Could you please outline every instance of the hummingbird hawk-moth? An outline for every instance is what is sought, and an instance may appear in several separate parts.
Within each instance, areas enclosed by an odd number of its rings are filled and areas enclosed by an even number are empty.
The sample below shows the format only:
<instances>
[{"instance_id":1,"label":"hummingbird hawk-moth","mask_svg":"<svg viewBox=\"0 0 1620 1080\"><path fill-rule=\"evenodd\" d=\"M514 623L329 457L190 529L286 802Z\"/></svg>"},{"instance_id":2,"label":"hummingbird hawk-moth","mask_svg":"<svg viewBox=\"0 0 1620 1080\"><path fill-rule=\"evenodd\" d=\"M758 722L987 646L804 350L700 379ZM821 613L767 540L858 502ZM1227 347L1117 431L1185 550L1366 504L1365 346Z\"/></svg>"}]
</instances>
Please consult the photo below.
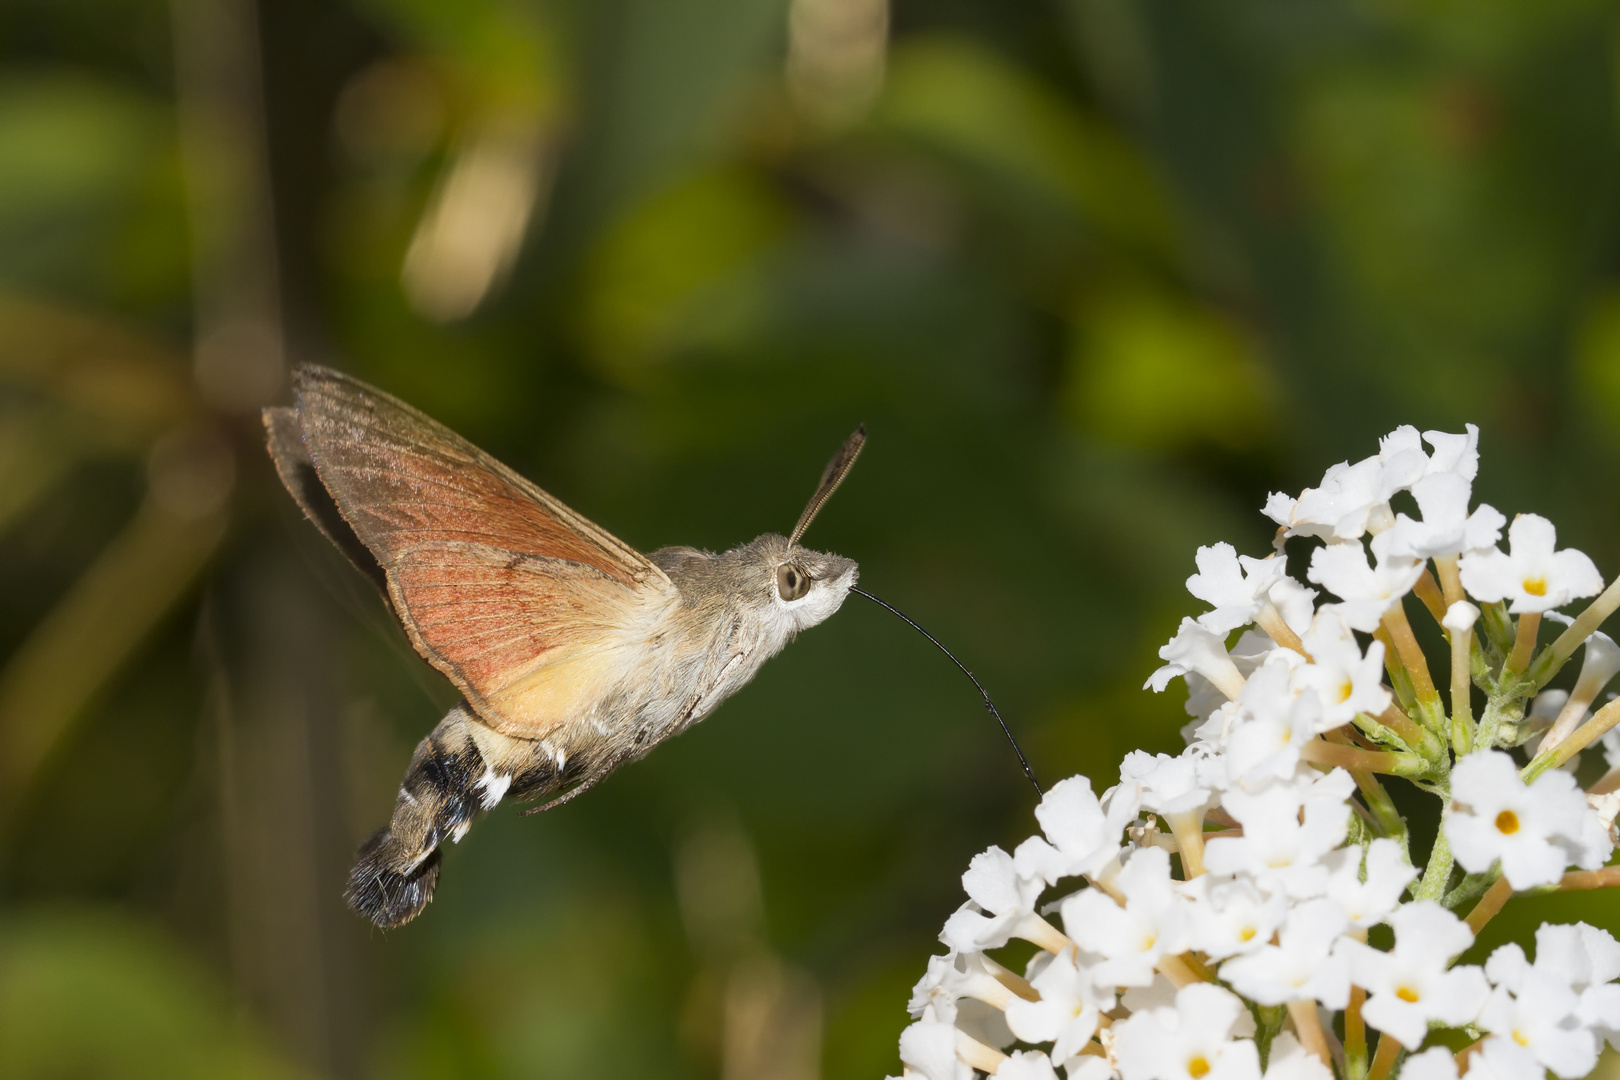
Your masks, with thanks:
<instances>
[{"instance_id":1,"label":"hummingbird hawk-moth","mask_svg":"<svg viewBox=\"0 0 1620 1080\"><path fill-rule=\"evenodd\" d=\"M304 364L293 372L294 405L263 410L269 449L280 477L308 519L376 583L416 651L455 684L463 698L416 747L387 824L362 845L344 897L379 927L397 927L413 919L430 900L439 875L443 840L460 840L476 816L508 798L562 804L708 715L799 633L834 614L856 582L856 562L799 546L800 535L852 466L866 437L858 429L835 455L790 536L767 534L720 554L679 546L640 553L412 406L338 371Z\"/></svg>"}]
</instances>

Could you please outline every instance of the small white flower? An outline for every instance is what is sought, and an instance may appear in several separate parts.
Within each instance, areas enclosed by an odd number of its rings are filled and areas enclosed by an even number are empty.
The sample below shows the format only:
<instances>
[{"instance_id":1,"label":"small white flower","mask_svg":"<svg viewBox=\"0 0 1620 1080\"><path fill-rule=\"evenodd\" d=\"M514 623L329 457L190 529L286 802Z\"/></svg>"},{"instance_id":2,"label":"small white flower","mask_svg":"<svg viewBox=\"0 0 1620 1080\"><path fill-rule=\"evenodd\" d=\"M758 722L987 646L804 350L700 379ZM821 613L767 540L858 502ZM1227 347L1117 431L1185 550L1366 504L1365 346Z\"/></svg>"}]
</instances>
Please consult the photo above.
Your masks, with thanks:
<instances>
[{"instance_id":1,"label":"small white flower","mask_svg":"<svg viewBox=\"0 0 1620 1080\"><path fill-rule=\"evenodd\" d=\"M1330 880L1325 892L1340 904L1351 924L1365 929L1385 921L1398 905L1406 887L1417 875L1417 871L1408 863L1399 843L1391 839L1379 838L1371 841L1365 850L1354 846L1332 852L1325 860L1330 868ZM1365 881L1360 878L1364 869Z\"/></svg>"},{"instance_id":2,"label":"small white flower","mask_svg":"<svg viewBox=\"0 0 1620 1080\"><path fill-rule=\"evenodd\" d=\"M1168 662L1153 673L1144 685L1162 693L1172 678L1194 672L1202 676L1231 698L1236 698L1241 690L1243 678L1226 650L1223 636L1215 634L1190 618L1183 618L1177 633L1159 652L1159 657Z\"/></svg>"},{"instance_id":3,"label":"small white flower","mask_svg":"<svg viewBox=\"0 0 1620 1080\"><path fill-rule=\"evenodd\" d=\"M1477 475L1479 458L1478 449L1479 429L1475 424L1467 423L1463 434L1448 433L1435 430L1425 431L1422 438L1433 448L1424 475L1432 475L1443 472L1454 473L1471 482Z\"/></svg>"},{"instance_id":4,"label":"small white flower","mask_svg":"<svg viewBox=\"0 0 1620 1080\"><path fill-rule=\"evenodd\" d=\"M1459 564L1463 585L1473 597L1488 602L1509 600L1511 613L1542 612L1561 607L1574 599L1596 595L1603 589L1602 579L1591 559L1576 549L1555 550L1556 532L1552 523L1536 514L1518 515L1509 527L1509 553L1505 554L1494 547L1464 555Z\"/></svg>"},{"instance_id":5,"label":"small white flower","mask_svg":"<svg viewBox=\"0 0 1620 1080\"><path fill-rule=\"evenodd\" d=\"M1473 934L1459 918L1432 901L1417 901L1398 908L1388 919L1395 932L1395 946L1385 953L1354 941L1345 941L1341 947L1349 957L1353 982L1370 992L1362 1013L1368 1024L1389 1034L1406 1047L1417 1047L1422 1041L1432 1020L1455 1027L1475 1019L1489 991L1483 970L1468 965L1446 970L1452 959L1472 944Z\"/></svg>"},{"instance_id":6,"label":"small white flower","mask_svg":"<svg viewBox=\"0 0 1620 1080\"><path fill-rule=\"evenodd\" d=\"M1491 993L1478 1018L1479 1027L1511 1040L1564 1080L1573 1080L1588 1073L1596 1063L1599 1045L1595 1034L1579 1022L1575 1015L1580 1000L1566 980L1548 971L1530 967L1518 980L1518 994L1500 986Z\"/></svg>"},{"instance_id":7,"label":"small white flower","mask_svg":"<svg viewBox=\"0 0 1620 1080\"><path fill-rule=\"evenodd\" d=\"M1537 967L1544 965L1550 970L1562 973L1574 989L1580 991L1607 984L1620 977L1620 944L1609 932L1582 922L1572 924L1543 924L1536 932Z\"/></svg>"},{"instance_id":8,"label":"small white flower","mask_svg":"<svg viewBox=\"0 0 1620 1080\"><path fill-rule=\"evenodd\" d=\"M1470 516L1467 508L1478 464L1477 427L1469 424L1467 435L1457 435L1434 431L1424 433L1425 440L1435 447L1422 478L1412 484L1410 490L1423 518L1417 522L1400 513L1396 516L1392 552L1422 558L1449 555L1495 545L1505 520L1494 508L1483 505Z\"/></svg>"},{"instance_id":9,"label":"small white flower","mask_svg":"<svg viewBox=\"0 0 1620 1080\"><path fill-rule=\"evenodd\" d=\"M1251 622L1267 600L1269 591L1285 575L1285 560L1276 556L1260 559L1237 555L1233 545L1224 542L1211 546L1199 547L1195 557L1199 572L1186 580L1186 587L1193 596L1210 604L1215 609L1199 617L1197 621L1212 633L1223 634Z\"/></svg>"},{"instance_id":10,"label":"small white flower","mask_svg":"<svg viewBox=\"0 0 1620 1080\"><path fill-rule=\"evenodd\" d=\"M1330 540L1356 540L1370 530L1380 531L1390 523L1389 497L1417 481L1429 466L1429 459L1422 449L1420 437L1415 427L1403 426L1380 441L1380 453L1355 464L1341 463L1328 469L1319 486L1302 492L1297 501L1281 494L1271 494L1263 513L1288 529L1288 535L1315 536Z\"/></svg>"},{"instance_id":11,"label":"small white flower","mask_svg":"<svg viewBox=\"0 0 1620 1080\"><path fill-rule=\"evenodd\" d=\"M1079 875L1092 876L1100 872L1119 855L1124 828L1137 817L1139 788L1128 782L1110 790L1101 802L1092 792L1090 781L1082 775L1065 779L1046 792L1034 813L1046 837L1029 837L1014 851L1015 870L1024 877L1054 884L1062 878Z\"/></svg>"},{"instance_id":12,"label":"small white flower","mask_svg":"<svg viewBox=\"0 0 1620 1080\"><path fill-rule=\"evenodd\" d=\"M1487 963L1486 972L1493 983L1523 997L1530 972L1537 969L1561 981L1578 996L1575 1019L1614 1045L1620 1036L1620 986L1612 981L1620 975L1620 944L1606 931L1581 923L1566 925L1544 924L1536 932L1536 960L1532 969L1518 945L1506 945L1495 950Z\"/></svg>"},{"instance_id":13,"label":"small white flower","mask_svg":"<svg viewBox=\"0 0 1620 1080\"><path fill-rule=\"evenodd\" d=\"M1282 616L1284 623L1297 633L1303 634L1308 627L1315 613L1315 599L1319 592L1303 585L1290 577L1284 576L1270 589L1269 598ZM1241 647L1234 650L1234 655L1241 651Z\"/></svg>"},{"instance_id":14,"label":"small white flower","mask_svg":"<svg viewBox=\"0 0 1620 1080\"><path fill-rule=\"evenodd\" d=\"M1051 1058L1060 1064L1067 1062L1083 1048L1097 1031L1101 1012L1114 1006L1114 996L1111 990L1098 987L1089 968L1081 964L1075 950L1070 948L1052 958L1030 981L1040 995L1040 1000L1032 1002L1014 996L1006 1005L1006 1020L1013 1033L1022 1041L1052 1043Z\"/></svg>"},{"instance_id":15,"label":"small white flower","mask_svg":"<svg viewBox=\"0 0 1620 1080\"><path fill-rule=\"evenodd\" d=\"M1304 659L1292 650L1281 647L1266 633L1256 627L1245 630L1228 654L1241 677L1246 678L1267 663L1303 663ZM1185 675L1189 693L1186 711L1192 716L1207 720L1221 707L1233 701L1196 672ZM1308 628L1315 609L1311 609L1305 613L1299 625L1291 627L1301 634ZM1311 596L1315 592L1306 590Z\"/></svg>"},{"instance_id":16,"label":"small white flower","mask_svg":"<svg viewBox=\"0 0 1620 1080\"><path fill-rule=\"evenodd\" d=\"M1612 849L1607 835L1590 810L1573 777L1556 769L1544 773L1529 787L1521 782L1512 757L1497 750L1466 755L1451 772L1453 803L1444 816L1444 827L1457 863L1471 873L1483 873L1500 859L1503 874L1516 891L1557 882L1570 862L1591 869L1601 866Z\"/></svg>"},{"instance_id":17,"label":"small white flower","mask_svg":"<svg viewBox=\"0 0 1620 1080\"><path fill-rule=\"evenodd\" d=\"M953 949L966 953L1005 945L1010 938L1019 934L1022 922L1035 919L1034 906L1045 884L1042 880L1019 874L1011 856L996 845L974 857L962 879L970 900L947 920L941 939Z\"/></svg>"},{"instance_id":18,"label":"small white flower","mask_svg":"<svg viewBox=\"0 0 1620 1080\"><path fill-rule=\"evenodd\" d=\"M1371 632L1377 629L1382 615L1412 589L1423 573L1423 564L1415 558L1396 554L1389 550L1394 538L1388 532L1373 537L1370 548L1377 562L1376 569L1369 565L1366 550L1359 541L1346 541L1329 544L1313 552L1307 578L1340 598L1337 608L1347 624L1356 631Z\"/></svg>"},{"instance_id":19,"label":"small white flower","mask_svg":"<svg viewBox=\"0 0 1620 1080\"><path fill-rule=\"evenodd\" d=\"M1445 1046L1437 1046L1409 1056L1402 1066L1397 1080L1457 1080L1458 1070L1454 1054Z\"/></svg>"},{"instance_id":20,"label":"small white flower","mask_svg":"<svg viewBox=\"0 0 1620 1080\"><path fill-rule=\"evenodd\" d=\"M1476 1080L1545 1080L1546 1073L1544 1067L1527 1051L1511 1039L1495 1036L1484 1040L1480 1050L1469 1058L1467 1076Z\"/></svg>"},{"instance_id":21,"label":"small white flower","mask_svg":"<svg viewBox=\"0 0 1620 1080\"><path fill-rule=\"evenodd\" d=\"M953 951L946 955L930 956L925 974L914 986L907 1011L915 1018L921 1017L926 1009L932 1008L934 1016L948 1023L954 1023L957 999L961 996L958 981L961 974L956 965L957 952Z\"/></svg>"},{"instance_id":22,"label":"small white flower","mask_svg":"<svg viewBox=\"0 0 1620 1080\"><path fill-rule=\"evenodd\" d=\"M1247 877L1225 878L1212 874L1204 874L1183 885L1183 893L1191 899L1192 934L1191 947L1217 961L1256 950L1267 944L1288 913L1285 898L1279 894L1262 893Z\"/></svg>"},{"instance_id":23,"label":"small white flower","mask_svg":"<svg viewBox=\"0 0 1620 1080\"><path fill-rule=\"evenodd\" d=\"M1045 1053L1035 1050L1015 1051L1000 1065L995 1074L998 1080L1058 1080L1052 1062Z\"/></svg>"},{"instance_id":24,"label":"small white flower","mask_svg":"<svg viewBox=\"0 0 1620 1080\"><path fill-rule=\"evenodd\" d=\"M1164 955L1176 955L1186 950L1189 931L1186 906L1177 894L1171 878L1168 852L1156 847L1137 850L1128 859L1112 885L1126 898L1123 906L1098 889L1087 889L1063 901L1061 911L1066 933L1086 951L1104 957L1091 968L1093 976L1101 986L1146 986L1152 984L1155 966Z\"/></svg>"},{"instance_id":25,"label":"small white flower","mask_svg":"<svg viewBox=\"0 0 1620 1080\"><path fill-rule=\"evenodd\" d=\"M1321 704L1322 713L1318 731L1325 731L1350 723L1359 712L1377 717L1392 701L1382 682L1384 670L1384 645L1377 641L1371 642L1364 655L1338 606L1329 606L1318 613L1302 641L1313 662L1294 668L1292 684L1296 690L1313 689Z\"/></svg>"},{"instance_id":26,"label":"small white flower","mask_svg":"<svg viewBox=\"0 0 1620 1080\"><path fill-rule=\"evenodd\" d=\"M1349 1000L1350 968L1343 954L1334 949L1348 923L1342 908L1335 900L1320 898L1302 903L1289 912L1278 935L1278 945L1267 944L1252 953L1228 961L1220 968L1221 977L1243 996L1262 1005L1280 1005L1295 1000L1312 999L1332 1009L1343 1009Z\"/></svg>"},{"instance_id":27,"label":"small white flower","mask_svg":"<svg viewBox=\"0 0 1620 1080\"><path fill-rule=\"evenodd\" d=\"M1207 841L1204 865L1214 873L1251 876L1262 888L1279 891L1296 900L1321 895L1328 881L1328 870L1321 860L1344 841L1351 810L1341 799L1318 797L1293 785L1274 783L1258 793L1230 790L1223 799L1223 807L1244 827L1242 837L1218 837ZM1348 782L1349 778L1341 769L1333 772Z\"/></svg>"},{"instance_id":28,"label":"small white flower","mask_svg":"<svg viewBox=\"0 0 1620 1080\"><path fill-rule=\"evenodd\" d=\"M913 988L908 1010L913 1017L920 1018L931 1009L933 1018L954 1024L958 1018L958 1002L963 998L972 998L999 1007L1016 998L995 976L1004 969L980 953L961 953L954 950L947 954L930 957L925 975Z\"/></svg>"},{"instance_id":29,"label":"small white flower","mask_svg":"<svg viewBox=\"0 0 1620 1080\"><path fill-rule=\"evenodd\" d=\"M899 1055L903 1064L928 1080L973 1080L974 1071L958 1058L956 1051L958 1032L952 1024L934 1020L930 1018L912 1024L902 1031L899 1042Z\"/></svg>"},{"instance_id":30,"label":"small white flower","mask_svg":"<svg viewBox=\"0 0 1620 1080\"><path fill-rule=\"evenodd\" d=\"M1066 1080L1115 1080L1117 1073L1109 1058L1090 1054L1072 1058L1064 1067Z\"/></svg>"},{"instance_id":31,"label":"small white flower","mask_svg":"<svg viewBox=\"0 0 1620 1080\"><path fill-rule=\"evenodd\" d=\"M1312 689L1300 694L1291 689L1291 664L1269 663L1250 676L1225 740L1226 771L1246 788L1260 787L1270 780L1286 780L1294 776L1299 766L1299 749L1324 728L1322 707L1317 694Z\"/></svg>"},{"instance_id":32,"label":"small white flower","mask_svg":"<svg viewBox=\"0 0 1620 1080\"><path fill-rule=\"evenodd\" d=\"M1392 550L1398 554L1422 559L1440 555L1456 554L1466 549L1465 538L1469 516L1468 505L1471 495L1471 484L1458 474L1442 472L1422 478L1412 486L1412 494L1421 514L1421 520L1415 520L1402 513L1397 514L1392 529Z\"/></svg>"},{"instance_id":33,"label":"small white flower","mask_svg":"<svg viewBox=\"0 0 1620 1080\"><path fill-rule=\"evenodd\" d=\"M1333 1080L1333 1073L1321 1060L1311 1053L1289 1032L1282 1032L1272 1042L1263 1080Z\"/></svg>"},{"instance_id":34,"label":"small white flower","mask_svg":"<svg viewBox=\"0 0 1620 1080\"><path fill-rule=\"evenodd\" d=\"M1257 1049L1252 1039L1233 1039L1234 1032L1250 1017L1240 998L1221 988L1201 981L1178 991L1174 1008L1140 1011L1116 1025L1115 1053L1123 1080L1259 1080L1261 1074Z\"/></svg>"},{"instance_id":35,"label":"small white flower","mask_svg":"<svg viewBox=\"0 0 1620 1080\"><path fill-rule=\"evenodd\" d=\"M1168 815L1199 811L1213 804L1217 796L1215 788L1222 778L1222 769L1204 752L1191 748L1175 758L1165 754L1153 755L1143 751L1132 751L1123 758L1120 769L1122 784L1138 784L1141 792L1141 807L1152 813Z\"/></svg>"}]
</instances>

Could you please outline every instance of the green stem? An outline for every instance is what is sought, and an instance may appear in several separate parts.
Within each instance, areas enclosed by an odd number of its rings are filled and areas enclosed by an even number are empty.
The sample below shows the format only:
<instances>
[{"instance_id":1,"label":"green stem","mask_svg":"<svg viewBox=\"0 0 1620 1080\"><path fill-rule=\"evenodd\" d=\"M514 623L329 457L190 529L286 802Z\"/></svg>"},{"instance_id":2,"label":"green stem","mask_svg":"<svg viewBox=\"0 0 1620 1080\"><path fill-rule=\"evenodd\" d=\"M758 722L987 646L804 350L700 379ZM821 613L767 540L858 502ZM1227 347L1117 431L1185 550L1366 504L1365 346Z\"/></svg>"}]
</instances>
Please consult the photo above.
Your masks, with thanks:
<instances>
[{"instance_id":1,"label":"green stem","mask_svg":"<svg viewBox=\"0 0 1620 1080\"><path fill-rule=\"evenodd\" d=\"M1381 626L1373 632L1373 637L1384 645L1384 659L1391 686L1402 709L1408 713L1413 710L1416 698L1412 681L1385 628Z\"/></svg>"},{"instance_id":2,"label":"green stem","mask_svg":"<svg viewBox=\"0 0 1620 1080\"><path fill-rule=\"evenodd\" d=\"M1486 636L1496 650L1504 656L1509 654L1515 638L1515 627L1505 605L1499 601L1481 605L1481 620Z\"/></svg>"},{"instance_id":3,"label":"green stem","mask_svg":"<svg viewBox=\"0 0 1620 1080\"><path fill-rule=\"evenodd\" d=\"M1494 746L1497 733L1504 721L1517 720L1522 712L1522 697L1510 694L1491 695L1473 737L1473 748L1478 749L1489 749Z\"/></svg>"},{"instance_id":4,"label":"green stem","mask_svg":"<svg viewBox=\"0 0 1620 1080\"><path fill-rule=\"evenodd\" d=\"M1478 898L1494 883L1497 875L1492 873L1468 875L1440 901L1447 909L1454 909L1463 904Z\"/></svg>"},{"instance_id":5,"label":"green stem","mask_svg":"<svg viewBox=\"0 0 1620 1080\"><path fill-rule=\"evenodd\" d=\"M1443 707L1428 667L1427 659L1413 632L1402 604L1397 601L1383 614L1381 623L1389 641L1397 651L1410 679L1415 697L1421 711L1429 717L1443 713Z\"/></svg>"},{"instance_id":6,"label":"green stem","mask_svg":"<svg viewBox=\"0 0 1620 1080\"><path fill-rule=\"evenodd\" d=\"M1414 900L1431 900L1440 901L1445 895L1453 867L1453 860L1442 822L1437 834L1423 875L1412 894Z\"/></svg>"},{"instance_id":7,"label":"green stem","mask_svg":"<svg viewBox=\"0 0 1620 1080\"><path fill-rule=\"evenodd\" d=\"M1301 760L1328 767L1341 767L1349 771L1358 770L1404 776L1421 776L1430 771L1430 763L1420 755L1401 751L1374 751L1313 738L1300 748Z\"/></svg>"},{"instance_id":8,"label":"green stem","mask_svg":"<svg viewBox=\"0 0 1620 1080\"><path fill-rule=\"evenodd\" d=\"M1373 818L1384 835L1399 840L1404 854L1408 849L1408 833L1405 819L1399 814L1386 790L1373 774L1357 770L1351 773Z\"/></svg>"}]
</instances>

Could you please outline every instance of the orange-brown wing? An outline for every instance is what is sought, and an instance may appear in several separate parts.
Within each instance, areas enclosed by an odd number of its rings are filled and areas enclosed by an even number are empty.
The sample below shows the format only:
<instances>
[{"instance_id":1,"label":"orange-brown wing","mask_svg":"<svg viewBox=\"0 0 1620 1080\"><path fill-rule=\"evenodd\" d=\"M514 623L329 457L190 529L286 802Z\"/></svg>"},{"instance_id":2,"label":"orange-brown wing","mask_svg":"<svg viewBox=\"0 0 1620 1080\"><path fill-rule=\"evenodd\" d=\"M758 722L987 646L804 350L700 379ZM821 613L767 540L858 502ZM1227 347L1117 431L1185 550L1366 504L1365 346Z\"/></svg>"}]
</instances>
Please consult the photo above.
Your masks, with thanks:
<instances>
[{"instance_id":1,"label":"orange-brown wing","mask_svg":"<svg viewBox=\"0 0 1620 1080\"><path fill-rule=\"evenodd\" d=\"M297 416L308 456L342 515L387 574L389 596L416 649L460 688L481 717L505 734L534 738L565 720L599 679L622 634L674 599L676 590L665 574L643 556L438 423L389 395L332 370L304 365L294 373Z\"/></svg>"},{"instance_id":2,"label":"orange-brown wing","mask_svg":"<svg viewBox=\"0 0 1620 1080\"><path fill-rule=\"evenodd\" d=\"M499 731L517 737L537 738L570 719L583 716L624 669L636 626L657 615L657 594L640 596L593 568L576 562L526 555L478 544L451 542L420 545L403 551L389 572L390 590L412 643L462 689L473 708Z\"/></svg>"}]
</instances>

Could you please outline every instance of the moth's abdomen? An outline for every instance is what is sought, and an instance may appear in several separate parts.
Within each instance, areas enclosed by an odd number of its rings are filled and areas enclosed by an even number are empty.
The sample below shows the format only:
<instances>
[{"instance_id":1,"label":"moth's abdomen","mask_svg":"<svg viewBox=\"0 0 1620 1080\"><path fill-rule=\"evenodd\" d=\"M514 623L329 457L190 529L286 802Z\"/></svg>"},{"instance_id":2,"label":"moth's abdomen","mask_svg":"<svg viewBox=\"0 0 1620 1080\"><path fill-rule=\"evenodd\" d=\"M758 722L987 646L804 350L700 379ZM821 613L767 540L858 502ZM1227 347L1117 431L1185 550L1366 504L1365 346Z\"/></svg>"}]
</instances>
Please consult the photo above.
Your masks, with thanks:
<instances>
[{"instance_id":1,"label":"moth's abdomen","mask_svg":"<svg viewBox=\"0 0 1620 1080\"><path fill-rule=\"evenodd\" d=\"M501 800L508 782L486 764L469 726L476 723L464 703L456 707L418 744L400 789L390 823L362 844L344 896L348 904L382 929L404 925L420 913L432 897L440 872L440 845L447 839L460 840L480 809L490 809Z\"/></svg>"},{"instance_id":2,"label":"moth's abdomen","mask_svg":"<svg viewBox=\"0 0 1620 1080\"><path fill-rule=\"evenodd\" d=\"M480 812L492 809L508 796L518 799L543 798L569 785L582 792L607 772L624 756L603 758L604 746L588 744L572 755L547 740L526 740L503 735L480 721L464 701L450 711L417 746L401 786L390 822L361 846L344 895L349 905L381 928L396 928L414 919L431 900L439 878L442 843L460 840Z\"/></svg>"}]
</instances>

